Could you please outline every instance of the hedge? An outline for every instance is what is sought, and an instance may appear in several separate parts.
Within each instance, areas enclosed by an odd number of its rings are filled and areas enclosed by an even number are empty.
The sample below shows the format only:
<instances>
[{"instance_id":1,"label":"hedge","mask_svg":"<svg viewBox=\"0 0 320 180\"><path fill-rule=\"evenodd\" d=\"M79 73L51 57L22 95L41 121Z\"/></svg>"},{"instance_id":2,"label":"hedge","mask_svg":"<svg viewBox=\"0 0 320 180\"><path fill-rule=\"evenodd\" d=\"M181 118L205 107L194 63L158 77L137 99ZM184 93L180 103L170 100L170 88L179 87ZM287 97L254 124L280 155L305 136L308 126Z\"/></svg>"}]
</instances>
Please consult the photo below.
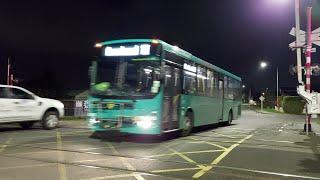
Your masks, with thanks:
<instances>
[{"instance_id":1,"label":"hedge","mask_svg":"<svg viewBox=\"0 0 320 180\"><path fill-rule=\"evenodd\" d=\"M301 114L303 111L305 103L303 99L301 97L297 96L284 96L282 100L282 104L283 110L285 113L294 114Z\"/></svg>"}]
</instances>

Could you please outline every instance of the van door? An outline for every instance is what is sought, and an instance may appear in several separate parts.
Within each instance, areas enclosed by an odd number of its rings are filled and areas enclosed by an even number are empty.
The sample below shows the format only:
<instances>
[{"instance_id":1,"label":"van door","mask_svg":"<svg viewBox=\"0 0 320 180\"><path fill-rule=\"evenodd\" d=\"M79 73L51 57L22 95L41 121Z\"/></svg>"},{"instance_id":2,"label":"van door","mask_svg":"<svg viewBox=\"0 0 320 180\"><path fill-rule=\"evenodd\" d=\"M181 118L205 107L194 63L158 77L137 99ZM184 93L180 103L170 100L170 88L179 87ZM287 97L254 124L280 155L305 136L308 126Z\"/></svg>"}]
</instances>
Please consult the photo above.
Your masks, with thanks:
<instances>
[{"instance_id":1,"label":"van door","mask_svg":"<svg viewBox=\"0 0 320 180\"><path fill-rule=\"evenodd\" d=\"M15 113L15 109L12 103L10 97L9 99L7 91L8 93L9 88L5 87L0 87L0 119L0 123L7 122L11 122L13 117L16 112Z\"/></svg>"},{"instance_id":2,"label":"van door","mask_svg":"<svg viewBox=\"0 0 320 180\"><path fill-rule=\"evenodd\" d=\"M37 102L32 95L20 89L16 88L10 88L11 100L11 102L16 111L15 115L15 119L20 121L37 120L36 118L38 113L37 114L38 108L38 104Z\"/></svg>"}]
</instances>

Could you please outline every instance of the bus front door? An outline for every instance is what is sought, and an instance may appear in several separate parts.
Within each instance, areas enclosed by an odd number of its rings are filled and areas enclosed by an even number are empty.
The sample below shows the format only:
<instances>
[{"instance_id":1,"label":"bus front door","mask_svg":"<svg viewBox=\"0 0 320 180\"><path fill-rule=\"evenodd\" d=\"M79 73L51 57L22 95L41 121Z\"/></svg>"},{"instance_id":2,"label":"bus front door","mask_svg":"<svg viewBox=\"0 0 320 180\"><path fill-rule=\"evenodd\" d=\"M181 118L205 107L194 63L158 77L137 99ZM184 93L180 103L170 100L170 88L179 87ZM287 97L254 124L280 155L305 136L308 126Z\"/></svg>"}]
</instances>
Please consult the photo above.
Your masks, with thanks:
<instances>
[{"instance_id":1,"label":"bus front door","mask_svg":"<svg viewBox=\"0 0 320 180\"><path fill-rule=\"evenodd\" d=\"M182 70L178 68L166 65L164 67L165 76L164 74L164 89L163 110L163 116L162 131L166 131L179 128L179 116L180 100L180 96L182 92L181 77Z\"/></svg>"}]
</instances>

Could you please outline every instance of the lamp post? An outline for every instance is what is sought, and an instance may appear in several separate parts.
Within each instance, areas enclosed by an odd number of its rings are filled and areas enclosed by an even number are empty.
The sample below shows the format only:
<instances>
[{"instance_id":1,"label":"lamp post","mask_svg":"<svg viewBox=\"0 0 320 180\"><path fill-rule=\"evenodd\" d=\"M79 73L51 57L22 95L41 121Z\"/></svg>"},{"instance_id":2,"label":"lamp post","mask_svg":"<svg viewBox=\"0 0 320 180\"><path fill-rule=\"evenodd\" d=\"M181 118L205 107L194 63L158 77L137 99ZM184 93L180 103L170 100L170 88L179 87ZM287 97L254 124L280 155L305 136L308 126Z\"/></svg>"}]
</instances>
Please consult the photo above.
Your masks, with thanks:
<instances>
[{"instance_id":1,"label":"lamp post","mask_svg":"<svg viewBox=\"0 0 320 180\"><path fill-rule=\"evenodd\" d=\"M276 102L277 110L279 110L279 78L278 65L276 68ZM268 63L264 61L261 61L260 64L260 68L263 69L267 68L268 67Z\"/></svg>"}]
</instances>

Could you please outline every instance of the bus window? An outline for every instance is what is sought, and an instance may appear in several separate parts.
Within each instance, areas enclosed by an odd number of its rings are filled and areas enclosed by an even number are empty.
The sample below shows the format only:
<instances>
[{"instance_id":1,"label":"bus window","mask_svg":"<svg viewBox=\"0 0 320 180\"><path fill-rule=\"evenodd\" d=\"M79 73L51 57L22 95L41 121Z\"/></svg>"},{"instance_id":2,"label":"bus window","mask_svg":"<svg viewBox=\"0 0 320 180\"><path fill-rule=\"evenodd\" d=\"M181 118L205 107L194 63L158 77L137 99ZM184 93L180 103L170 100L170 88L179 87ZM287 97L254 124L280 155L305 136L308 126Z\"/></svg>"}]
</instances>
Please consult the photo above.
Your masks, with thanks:
<instances>
[{"instance_id":1,"label":"bus window","mask_svg":"<svg viewBox=\"0 0 320 180\"><path fill-rule=\"evenodd\" d=\"M184 93L189 94L194 94L196 91L196 73L184 70L184 76L183 85Z\"/></svg>"},{"instance_id":2,"label":"bus window","mask_svg":"<svg viewBox=\"0 0 320 180\"><path fill-rule=\"evenodd\" d=\"M212 70L209 70L208 68L207 73L207 82L206 95L209 96L213 96L214 94L214 87L215 89L214 84L215 86L214 80L214 76Z\"/></svg>"},{"instance_id":3,"label":"bus window","mask_svg":"<svg viewBox=\"0 0 320 180\"><path fill-rule=\"evenodd\" d=\"M172 82L171 82L172 80L171 67L166 65L167 66L164 66L165 71L164 88L164 94L165 96L169 96L171 93L172 86L171 88Z\"/></svg>"},{"instance_id":4,"label":"bus window","mask_svg":"<svg viewBox=\"0 0 320 180\"><path fill-rule=\"evenodd\" d=\"M206 79L207 81L206 73L206 69L200 66L198 66L197 71L197 89L198 95L205 95L206 87Z\"/></svg>"}]
</instances>

